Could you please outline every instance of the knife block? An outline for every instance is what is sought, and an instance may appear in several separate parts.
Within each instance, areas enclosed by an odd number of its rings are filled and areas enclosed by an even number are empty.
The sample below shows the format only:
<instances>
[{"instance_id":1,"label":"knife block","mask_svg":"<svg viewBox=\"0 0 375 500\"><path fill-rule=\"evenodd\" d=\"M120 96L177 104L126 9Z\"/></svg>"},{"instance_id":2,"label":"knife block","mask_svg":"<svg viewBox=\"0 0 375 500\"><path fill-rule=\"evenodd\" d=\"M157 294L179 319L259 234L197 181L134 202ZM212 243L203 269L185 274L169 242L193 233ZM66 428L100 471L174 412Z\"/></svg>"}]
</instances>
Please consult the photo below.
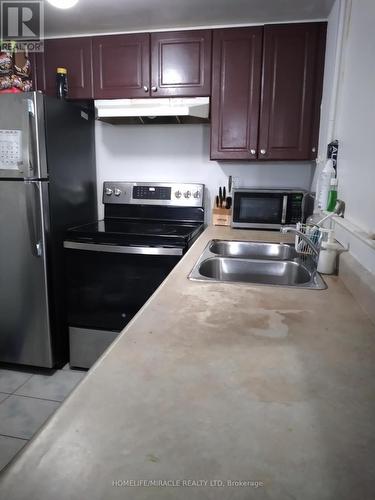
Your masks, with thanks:
<instances>
[{"instance_id":1,"label":"knife block","mask_svg":"<svg viewBox=\"0 0 375 500\"><path fill-rule=\"evenodd\" d=\"M216 226L230 226L231 222L231 217L232 211L231 209L221 208L213 208L212 215L212 224Z\"/></svg>"}]
</instances>

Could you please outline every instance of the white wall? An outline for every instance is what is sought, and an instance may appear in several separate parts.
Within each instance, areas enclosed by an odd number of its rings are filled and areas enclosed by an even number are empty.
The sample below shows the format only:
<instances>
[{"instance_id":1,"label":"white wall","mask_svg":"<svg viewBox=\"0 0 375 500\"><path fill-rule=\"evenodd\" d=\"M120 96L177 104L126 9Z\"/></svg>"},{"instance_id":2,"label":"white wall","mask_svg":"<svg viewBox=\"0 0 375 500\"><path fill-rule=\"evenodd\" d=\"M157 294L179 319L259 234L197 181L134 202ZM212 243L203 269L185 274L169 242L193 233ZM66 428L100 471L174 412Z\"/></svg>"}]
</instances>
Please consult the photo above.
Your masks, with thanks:
<instances>
[{"instance_id":1,"label":"white wall","mask_svg":"<svg viewBox=\"0 0 375 500\"><path fill-rule=\"evenodd\" d=\"M104 215L101 202L103 181L179 181L204 183L207 187L206 198L207 213L208 215L219 185L226 185L229 174L235 176L241 186L294 187L309 188L312 174L312 166L310 162L299 163L277 162L250 163L242 162L232 163L209 161L209 125L113 125L97 121L95 127L99 209L99 216Z\"/></svg>"},{"instance_id":2,"label":"white wall","mask_svg":"<svg viewBox=\"0 0 375 500\"><path fill-rule=\"evenodd\" d=\"M339 161L338 166L339 188L339 195L346 201L346 218L369 233L375 234L375 159L373 149L375 138L375 11L375 0L353 0L347 14L347 28L344 39L342 71L341 71L335 128L335 132L339 141Z\"/></svg>"},{"instance_id":3,"label":"white wall","mask_svg":"<svg viewBox=\"0 0 375 500\"><path fill-rule=\"evenodd\" d=\"M375 95L375 31L374 27L375 17L375 0L336 0L328 19L328 26L325 71L322 106L322 115L319 146L319 157L325 159L327 143L334 139L339 139L338 165L339 195L346 203L345 218L351 223L356 225L371 236L375 231L375 163L372 147L374 141ZM334 67L340 65L337 100L332 92L334 84ZM339 24L340 11L344 12L343 40L340 45ZM330 112L333 104L335 113Z\"/></svg>"},{"instance_id":4,"label":"white wall","mask_svg":"<svg viewBox=\"0 0 375 500\"><path fill-rule=\"evenodd\" d=\"M374 273L375 269L375 162L371 147L374 142L375 92L375 66L374 62L375 46L375 0L336 0L328 19L328 25L325 70L321 116L321 122L319 146L319 157L325 160L327 144L334 139L339 139L338 165L339 195L346 203L345 218L334 224L336 237L367 270ZM335 68L338 69L337 98L334 91ZM317 169L313 185L314 186L320 169Z\"/></svg>"},{"instance_id":5,"label":"white wall","mask_svg":"<svg viewBox=\"0 0 375 500\"><path fill-rule=\"evenodd\" d=\"M325 59L324 76L323 89L321 107L321 119L319 135L319 143L317 163L318 167L315 172L312 190L315 191L317 179L326 160L327 148L328 143L335 139L332 135L332 124L333 116L331 116L334 97L333 93L334 89L335 68L338 63L339 51L338 43L340 10L339 1L336 1L333 6L328 19Z\"/></svg>"}]
</instances>

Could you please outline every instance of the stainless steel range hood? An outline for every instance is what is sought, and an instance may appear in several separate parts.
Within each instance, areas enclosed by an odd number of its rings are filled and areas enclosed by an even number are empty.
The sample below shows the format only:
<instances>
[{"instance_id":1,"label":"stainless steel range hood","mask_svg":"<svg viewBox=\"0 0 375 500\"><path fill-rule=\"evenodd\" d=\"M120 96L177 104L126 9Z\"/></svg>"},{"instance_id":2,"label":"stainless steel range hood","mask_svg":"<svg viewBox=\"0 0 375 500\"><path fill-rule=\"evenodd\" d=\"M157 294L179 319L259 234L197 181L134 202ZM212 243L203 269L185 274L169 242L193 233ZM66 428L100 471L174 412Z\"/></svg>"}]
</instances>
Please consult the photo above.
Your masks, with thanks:
<instances>
[{"instance_id":1,"label":"stainless steel range hood","mask_svg":"<svg viewBox=\"0 0 375 500\"><path fill-rule=\"evenodd\" d=\"M172 123L205 123L209 122L209 97L197 97L193 98L160 98L130 99L96 100L95 105L96 119L114 124L120 123L125 124L149 124Z\"/></svg>"}]
</instances>

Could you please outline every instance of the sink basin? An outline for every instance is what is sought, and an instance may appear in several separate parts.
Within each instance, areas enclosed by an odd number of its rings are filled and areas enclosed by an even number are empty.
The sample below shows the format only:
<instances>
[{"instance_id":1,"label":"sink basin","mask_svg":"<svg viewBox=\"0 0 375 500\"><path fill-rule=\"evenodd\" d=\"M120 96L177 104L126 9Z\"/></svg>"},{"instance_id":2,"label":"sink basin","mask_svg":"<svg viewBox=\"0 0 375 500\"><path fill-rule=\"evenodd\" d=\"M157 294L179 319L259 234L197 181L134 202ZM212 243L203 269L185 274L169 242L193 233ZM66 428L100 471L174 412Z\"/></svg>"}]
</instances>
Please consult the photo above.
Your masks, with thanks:
<instances>
[{"instance_id":1,"label":"sink basin","mask_svg":"<svg viewBox=\"0 0 375 500\"><path fill-rule=\"evenodd\" d=\"M309 289L325 289L326 285L316 270L316 264L307 258L302 259L292 246L284 244L238 241L211 240L206 247L190 274L189 279L198 281L242 283L302 288Z\"/></svg>"},{"instance_id":2,"label":"sink basin","mask_svg":"<svg viewBox=\"0 0 375 500\"><path fill-rule=\"evenodd\" d=\"M243 282L250 283L257 283L277 285L285 285L289 286L306 284L311 281L311 273L303 266L297 262L289 261L273 261L254 259L244 259L217 257L214 257L205 260L201 263L198 269L201 276L219 281Z\"/></svg>"},{"instance_id":3,"label":"sink basin","mask_svg":"<svg viewBox=\"0 0 375 500\"><path fill-rule=\"evenodd\" d=\"M293 246L281 243L282 244L260 242L238 241L212 240L209 249L212 253L220 256L257 259L276 260L292 260L297 257L296 249Z\"/></svg>"}]
</instances>

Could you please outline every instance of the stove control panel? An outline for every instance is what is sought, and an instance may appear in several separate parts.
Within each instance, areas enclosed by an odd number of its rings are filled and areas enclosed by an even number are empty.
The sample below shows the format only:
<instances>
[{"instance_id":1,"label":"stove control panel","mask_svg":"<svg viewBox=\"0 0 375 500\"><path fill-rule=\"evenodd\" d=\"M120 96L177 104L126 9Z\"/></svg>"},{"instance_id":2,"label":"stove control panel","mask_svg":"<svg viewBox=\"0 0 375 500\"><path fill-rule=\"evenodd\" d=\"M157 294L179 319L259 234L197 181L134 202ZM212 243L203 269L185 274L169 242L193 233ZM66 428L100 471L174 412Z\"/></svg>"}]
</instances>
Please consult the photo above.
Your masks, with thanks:
<instances>
[{"instance_id":1,"label":"stove control panel","mask_svg":"<svg viewBox=\"0 0 375 500\"><path fill-rule=\"evenodd\" d=\"M203 207L204 191L204 184L184 183L185 184L177 183L133 182L104 182L103 189L103 204L127 204L150 205L184 206L195 207Z\"/></svg>"},{"instance_id":2,"label":"stove control panel","mask_svg":"<svg viewBox=\"0 0 375 500\"><path fill-rule=\"evenodd\" d=\"M133 186L132 195L133 199L144 200L142 199L149 200L171 200L171 187L161 186L142 186L136 185L138 186Z\"/></svg>"}]
</instances>

